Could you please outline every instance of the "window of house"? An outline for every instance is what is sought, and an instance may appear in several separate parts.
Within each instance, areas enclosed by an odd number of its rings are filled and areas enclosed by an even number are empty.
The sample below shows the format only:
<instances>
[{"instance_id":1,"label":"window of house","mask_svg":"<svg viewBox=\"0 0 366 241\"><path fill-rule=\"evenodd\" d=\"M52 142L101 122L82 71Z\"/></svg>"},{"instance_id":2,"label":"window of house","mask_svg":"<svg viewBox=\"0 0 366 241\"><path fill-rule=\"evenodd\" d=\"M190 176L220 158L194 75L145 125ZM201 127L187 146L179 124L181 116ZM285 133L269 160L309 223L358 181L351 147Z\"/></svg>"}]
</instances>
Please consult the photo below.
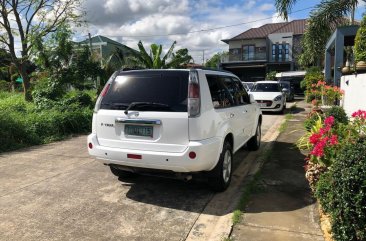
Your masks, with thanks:
<instances>
[{"instance_id":1,"label":"window of house","mask_svg":"<svg viewBox=\"0 0 366 241\"><path fill-rule=\"evenodd\" d=\"M283 61L283 45L282 44L278 44L278 61L281 61L279 62Z\"/></svg>"},{"instance_id":2,"label":"window of house","mask_svg":"<svg viewBox=\"0 0 366 241\"><path fill-rule=\"evenodd\" d=\"M290 44L286 43L284 45L284 53L285 61L289 61L289 45Z\"/></svg>"},{"instance_id":3,"label":"window of house","mask_svg":"<svg viewBox=\"0 0 366 241\"><path fill-rule=\"evenodd\" d=\"M254 60L255 46L253 45L244 45L243 48L243 58L244 62L246 60Z\"/></svg>"},{"instance_id":4,"label":"window of house","mask_svg":"<svg viewBox=\"0 0 366 241\"><path fill-rule=\"evenodd\" d=\"M289 43L285 43L285 42L283 43L277 43L272 45L272 60L277 62L278 61L280 62L285 61L289 61L289 53L290 48Z\"/></svg>"},{"instance_id":5,"label":"window of house","mask_svg":"<svg viewBox=\"0 0 366 241\"><path fill-rule=\"evenodd\" d=\"M276 49L277 45L275 44L273 44L272 47L272 60L275 61L276 59Z\"/></svg>"}]
</instances>

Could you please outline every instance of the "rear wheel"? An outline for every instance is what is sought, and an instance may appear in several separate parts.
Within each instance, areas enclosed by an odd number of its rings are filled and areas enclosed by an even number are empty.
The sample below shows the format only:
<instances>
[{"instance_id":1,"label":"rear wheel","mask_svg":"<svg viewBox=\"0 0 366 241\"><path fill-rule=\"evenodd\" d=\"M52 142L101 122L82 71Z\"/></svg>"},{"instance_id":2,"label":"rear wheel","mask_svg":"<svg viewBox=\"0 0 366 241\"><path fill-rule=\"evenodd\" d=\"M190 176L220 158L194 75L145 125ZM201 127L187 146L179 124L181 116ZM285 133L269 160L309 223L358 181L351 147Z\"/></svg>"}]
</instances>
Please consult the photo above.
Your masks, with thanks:
<instances>
[{"instance_id":1,"label":"rear wheel","mask_svg":"<svg viewBox=\"0 0 366 241\"><path fill-rule=\"evenodd\" d=\"M117 167L113 166L110 166L110 169L112 173L113 174L118 177L121 178L128 178L136 176L136 173L131 172L122 170Z\"/></svg>"},{"instance_id":2,"label":"rear wheel","mask_svg":"<svg viewBox=\"0 0 366 241\"><path fill-rule=\"evenodd\" d=\"M209 178L208 183L213 190L219 192L225 191L229 185L231 181L232 173L232 162L233 158L231 146L229 142L225 142L223 148L223 149L218 162L216 166L213 170L209 172Z\"/></svg>"},{"instance_id":3,"label":"rear wheel","mask_svg":"<svg viewBox=\"0 0 366 241\"><path fill-rule=\"evenodd\" d=\"M262 123L258 122L255 135L248 141L247 146L250 151L255 151L259 149L261 142L261 124Z\"/></svg>"}]
</instances>

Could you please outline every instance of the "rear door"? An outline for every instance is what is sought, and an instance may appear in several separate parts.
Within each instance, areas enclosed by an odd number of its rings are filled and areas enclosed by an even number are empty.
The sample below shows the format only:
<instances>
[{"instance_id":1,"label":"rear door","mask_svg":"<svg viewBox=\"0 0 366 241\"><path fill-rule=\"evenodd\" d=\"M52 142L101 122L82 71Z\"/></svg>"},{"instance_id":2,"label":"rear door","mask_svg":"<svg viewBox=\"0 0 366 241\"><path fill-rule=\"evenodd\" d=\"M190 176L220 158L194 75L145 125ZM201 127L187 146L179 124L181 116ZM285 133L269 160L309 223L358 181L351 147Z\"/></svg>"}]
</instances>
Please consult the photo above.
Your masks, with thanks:
<instances>
[{"instance_id":1,"label":"rear door","mask_svg":"<svg viewBox=\"0 0 366 241\"><path fill-rule=\"evenodd\" d=\"M157 71L128 71L118 75L112 83L108 92L102 100L100 109L97 114L96 120L97 124L97 137L100 145L110 147L151 151L181 152L186 149L189 141L188 136L188 123L187 100L189 71L177 71L159 70Z\"/></svg>"}]
</instances>

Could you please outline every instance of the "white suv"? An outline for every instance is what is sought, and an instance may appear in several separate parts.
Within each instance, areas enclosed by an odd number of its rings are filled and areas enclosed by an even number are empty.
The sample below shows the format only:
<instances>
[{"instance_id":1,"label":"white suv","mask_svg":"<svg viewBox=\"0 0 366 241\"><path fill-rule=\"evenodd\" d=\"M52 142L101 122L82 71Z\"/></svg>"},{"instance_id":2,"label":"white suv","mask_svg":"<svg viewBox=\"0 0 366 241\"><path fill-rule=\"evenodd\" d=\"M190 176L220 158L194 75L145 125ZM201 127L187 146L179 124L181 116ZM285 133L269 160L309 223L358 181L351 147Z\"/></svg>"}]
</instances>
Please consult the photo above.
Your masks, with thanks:
<instances>
[{"instance_id":1,"label":"white suv","mask_svg":"<svg viewBox=\"0 0 366 241\"><path fill-rule=\"evenodd\" d=\"M211 186L218 191L226 190L231 180L233 154L246 144L250 150L256 150L260 147L262 114L252 96L248 94L237 76L227 72L197 69L189 70L142 70L118 71L112 75L99 96L95 108L93 117L92 132L88 137L88 146L89 154L95 157L103 163L110 166L112 173L120 177L139 172L150 172L169 173L189 179L195 174L205 174Z\"/></svg>"}]
</instances>

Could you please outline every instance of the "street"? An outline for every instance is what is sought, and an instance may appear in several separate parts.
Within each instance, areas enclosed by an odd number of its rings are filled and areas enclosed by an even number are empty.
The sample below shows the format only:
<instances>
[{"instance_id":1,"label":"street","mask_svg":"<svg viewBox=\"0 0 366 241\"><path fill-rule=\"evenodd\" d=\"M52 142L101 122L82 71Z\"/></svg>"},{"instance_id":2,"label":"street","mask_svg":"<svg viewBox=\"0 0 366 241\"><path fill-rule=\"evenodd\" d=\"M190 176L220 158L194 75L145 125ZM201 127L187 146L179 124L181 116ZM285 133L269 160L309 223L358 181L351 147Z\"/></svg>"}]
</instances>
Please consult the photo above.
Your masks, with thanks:
<instances>
[{"instance_id":1,"label":"street","mask_svg":"<svg viewBox=\"0 0 366 241\"><path fill-rule=\"evenodd\" d=\"M186 183L182 181L153 177L139 176L124 183L110 173L109 168L96 161L88 155L86 145L86 135L46 145L29 148L14 152L0 154L0 207L0 240L185 240L202 211L215 194L203 183L193 181ZM285 116L274 114L264 114L263 123L263 136L273 124ZM235 167L244 162L248 152L242 149L234 155Z\"/></svg>"}]
</instances>

